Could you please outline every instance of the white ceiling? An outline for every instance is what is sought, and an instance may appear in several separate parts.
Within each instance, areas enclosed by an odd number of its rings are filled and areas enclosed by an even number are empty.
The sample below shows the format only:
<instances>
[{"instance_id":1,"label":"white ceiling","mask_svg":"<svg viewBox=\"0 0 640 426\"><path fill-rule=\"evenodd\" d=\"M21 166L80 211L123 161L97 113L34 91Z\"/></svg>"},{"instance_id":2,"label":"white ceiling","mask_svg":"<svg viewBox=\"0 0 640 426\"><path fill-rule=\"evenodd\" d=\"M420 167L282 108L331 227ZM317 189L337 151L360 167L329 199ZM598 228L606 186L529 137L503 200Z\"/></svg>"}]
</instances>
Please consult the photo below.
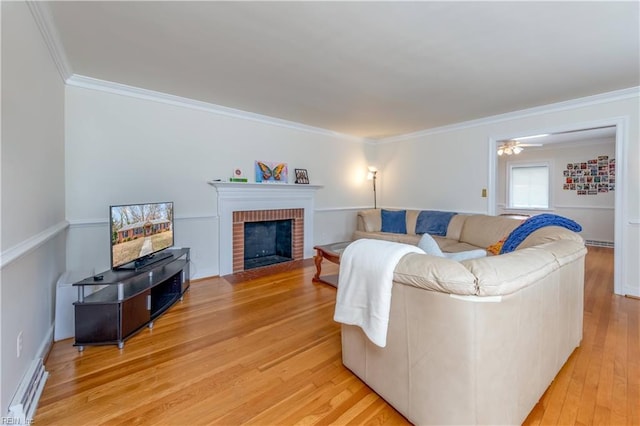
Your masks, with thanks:
<instances>
[{"instance_id":1,"label":"white ceiling","mask_svg":"<svg viewBox=\"0 0 640 426\"><path fill-rule=\"evenodd\" d=\"M640 2L218 2L89 2L48 2L51 13L72 73L201 101L360 137L377 138L398 135L640 85Z\"/></svg>"}]
</instances>

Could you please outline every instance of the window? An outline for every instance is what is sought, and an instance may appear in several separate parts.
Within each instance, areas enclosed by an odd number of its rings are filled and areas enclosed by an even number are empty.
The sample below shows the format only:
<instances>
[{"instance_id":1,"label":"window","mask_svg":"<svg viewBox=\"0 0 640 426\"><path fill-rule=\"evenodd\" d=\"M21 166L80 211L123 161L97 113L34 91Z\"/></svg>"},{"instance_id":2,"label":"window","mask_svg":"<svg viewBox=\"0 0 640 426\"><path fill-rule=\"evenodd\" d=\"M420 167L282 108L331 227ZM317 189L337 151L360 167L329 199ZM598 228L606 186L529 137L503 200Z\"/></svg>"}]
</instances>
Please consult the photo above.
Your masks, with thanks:
<instances>
[{"instance_id":1,"label":"window","mask_svg":"<svg viewBox=\"0 0 640 426\"><path fill-rule=\"evenodd\" d=\"M508 165L508 208L531 209L549 209L549 165L546 163L520 163Z\"/></svg>"}]
</instances>

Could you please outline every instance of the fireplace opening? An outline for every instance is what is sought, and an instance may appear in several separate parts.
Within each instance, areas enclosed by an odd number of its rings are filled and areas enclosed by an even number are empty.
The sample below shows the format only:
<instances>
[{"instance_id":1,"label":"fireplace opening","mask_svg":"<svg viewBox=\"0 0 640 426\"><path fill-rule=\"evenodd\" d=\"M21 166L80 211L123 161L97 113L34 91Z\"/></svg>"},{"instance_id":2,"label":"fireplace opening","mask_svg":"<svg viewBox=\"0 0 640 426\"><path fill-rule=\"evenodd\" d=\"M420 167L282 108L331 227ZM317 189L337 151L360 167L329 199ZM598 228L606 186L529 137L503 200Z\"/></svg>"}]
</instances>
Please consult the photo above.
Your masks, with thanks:
<instances>
[{"instance_id":1,"label":"fireplace opening","mask_svg":"<svg viewBox=\"0 0 640 426\"><path fill-rule=\"evenodd\" d=\"M292 237L293 219L280 220L253 222L244 222L244 269L247 270L256 268L290 261L293 259L292 252Z\"/></svg>"}]
</instances>

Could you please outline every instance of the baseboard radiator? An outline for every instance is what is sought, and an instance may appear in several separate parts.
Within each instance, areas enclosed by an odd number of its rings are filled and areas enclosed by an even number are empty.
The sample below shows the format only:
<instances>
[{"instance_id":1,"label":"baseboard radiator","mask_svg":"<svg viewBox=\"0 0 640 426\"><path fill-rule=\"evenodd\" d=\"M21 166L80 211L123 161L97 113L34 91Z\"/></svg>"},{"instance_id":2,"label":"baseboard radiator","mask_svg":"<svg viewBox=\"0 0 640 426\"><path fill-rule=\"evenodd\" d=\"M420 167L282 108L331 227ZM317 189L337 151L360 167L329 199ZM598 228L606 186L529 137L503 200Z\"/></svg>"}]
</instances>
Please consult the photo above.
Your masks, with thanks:
<instances>
[{"instance_id":1,"label":"baseboard radiator","mask_svg":"<svg viewBox=\"0 0 640 426\"><path fill-rule=\"evenodd\" d=\"M605 241L591 240L587 240L589 239L585 240L585 245L589 246L602 247L606 247L613 248L615 243L611 242Z\"/></svg>"},{"instance_id":2,"label":"baseboard radiator","mask_svg":"<svg viewBox=\"0 0 640 426\"><path fill-rule=\"evenodd\" d=\"M9 416L14 424L32 424L38 401L42 393L48 374L45 370L42 357L34 360L23 378L13 399L9 407Z\"/></svg>"}]
</instances>

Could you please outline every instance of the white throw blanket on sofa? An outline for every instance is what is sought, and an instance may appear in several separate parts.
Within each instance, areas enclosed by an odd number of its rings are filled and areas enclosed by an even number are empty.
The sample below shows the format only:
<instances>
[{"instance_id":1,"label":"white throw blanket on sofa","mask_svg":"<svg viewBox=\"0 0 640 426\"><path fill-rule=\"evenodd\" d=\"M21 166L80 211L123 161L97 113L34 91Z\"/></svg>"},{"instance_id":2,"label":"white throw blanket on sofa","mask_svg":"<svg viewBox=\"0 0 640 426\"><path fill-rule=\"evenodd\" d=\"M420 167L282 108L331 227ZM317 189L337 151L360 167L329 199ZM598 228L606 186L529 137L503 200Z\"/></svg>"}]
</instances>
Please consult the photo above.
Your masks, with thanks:
<instances>
[{"instance_id":1,"label":"white throw blanket on sofa","mask_svg":"<svg viewBox=\"0 0 640 426\"><path fill-rule=\"evenodd\" d=\"M424 253L424 251L416 246L382 240L362 239L353 242L345 249L341 257L334 321L361 327L369 339L378 346L385 348L390 309L393 277L393 272L400 259L407 253Z\"/></svg>"}]
</instances>

